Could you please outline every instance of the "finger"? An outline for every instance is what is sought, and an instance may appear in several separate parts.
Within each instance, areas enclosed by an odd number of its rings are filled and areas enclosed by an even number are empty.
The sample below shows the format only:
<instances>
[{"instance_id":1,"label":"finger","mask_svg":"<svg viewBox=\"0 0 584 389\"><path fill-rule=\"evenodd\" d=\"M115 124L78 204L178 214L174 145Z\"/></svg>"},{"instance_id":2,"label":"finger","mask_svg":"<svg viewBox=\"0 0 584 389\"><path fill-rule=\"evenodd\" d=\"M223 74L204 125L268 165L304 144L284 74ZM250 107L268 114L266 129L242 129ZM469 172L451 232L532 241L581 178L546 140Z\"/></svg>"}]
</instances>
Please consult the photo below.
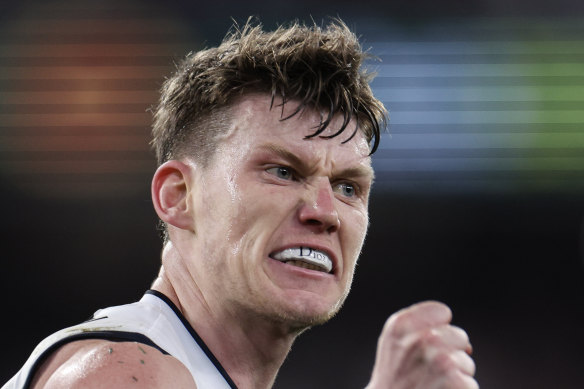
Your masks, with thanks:
<instances>
[{"instance_id":1,"label":"finger","mask_svg":"<svg viewBox=\"0 0 584 389\"><path fill-rule=\"evenodd\" d=\"M464 350L467 354L472 354L472 346L466 332L461 328L451 325L443 325L429 330L427 335L429 343L436 345L443 345L449 348Z\"/></svg>"},{"instance_id":2,"label":"finger","mask_svg":"<svg viewBox=\"0 0 584 389\"><path fill-rule=\"evenodd\" d=\"M472 358L465 352L461 350L457 350L450 353L450 357L454 364L461 372L470 376L474 376L476 370L476 366Z\"/></svg>"},{"instance_id":3,"label":"finger","mask_svg":"<svg viewBox=\"0 0 584 389\"><path fill-rule=\"evenodd\" d=\"M449 346L435 340L429 343L427 339L420 338L410 346L410 350L416 350L410 354L414 357L415 366L425 366L429 368L433 375L438 376L449 377L454 372L460 372L470 376L474 375L476 368L474 361L463 349L453 349Z\"/></svg>"},{"instance_id":4,"label":"finger","mask_svg":"<svg viewBox=\"0 0 584 389\"><path fill-rule=\"evenodd\" d=\"M446 385L445 389L479 389L478 383L473 377L463 373L459 371L455 371L450 375L450 379L451 383Z\"/></svg>"},{"instance_id":5,"label":"finger","mask_svg":"<svg viewBox=\"0 0 584 389\"><path fill-rule=\"evenodd\" d=\"M412 305L412 306L401 310L391 316L386 323L384 330L392 333L397 337L401 337L407 334L439 326L450 323L453 315L449 307L442 303L434 301L428 301Z\"/></svg>"},{"instance_id":6,"label":"finger","mask_svg":"<svg viewBox=\"0 0 584 389\"><path fill-rule=\"evenodd\" d=\"M472 358L462 350L445 350L444 348L434 347L428 347L419 351L421 351L417 359L419 364L427 366L437 375L443 375L447 376L452 372L458 371L470 376L474 375L476 367Z\"/></svg>"}]
</instances>

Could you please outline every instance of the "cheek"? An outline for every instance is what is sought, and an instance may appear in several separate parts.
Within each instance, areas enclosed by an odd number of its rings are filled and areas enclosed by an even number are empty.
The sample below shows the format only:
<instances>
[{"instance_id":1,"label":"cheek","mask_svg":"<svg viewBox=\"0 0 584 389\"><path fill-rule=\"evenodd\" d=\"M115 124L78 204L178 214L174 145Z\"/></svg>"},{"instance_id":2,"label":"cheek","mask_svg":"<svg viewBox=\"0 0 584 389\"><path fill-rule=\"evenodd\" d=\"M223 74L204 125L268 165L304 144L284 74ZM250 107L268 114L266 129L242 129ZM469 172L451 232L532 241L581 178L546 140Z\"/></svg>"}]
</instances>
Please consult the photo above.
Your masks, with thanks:
<instances>
[{"instance_id":1,"label":"cheek","mask_svg":"<svg viewBox=\"0 0 584 389\"><path fill-rule=\"evenodd\" d=\"M242 218L242 214L244 210L240 186L237 181L237 176L220 169L219 169L208 174L200 184L202 190L198 200L195 198L193 206L196 207L194 217L204 229L226 234L233 230L237 220ZM222 238L228 238L230 235L223 235Z\"/></svg>"},{"instance_id":2,"label":"cheek","mask_svg":"<svg viewBox=\"0 0 584 389\"><path fill-rule=\"evenodd\" d=\"M368 226L369 219L367 211L358 210L352 209L347 217L344 222L346 227L345 230L346 234L343 240L348 242L349 240L351 243L351 247L353 248L359 253L364 242Z\"/></svg>"},{"instance_id":3,"label":"cheek","mask_svg":"<svg viewBox=\"0 0 584 389\"><path fill-rule=\"evenodd\" d=\"M241 203L233 223L233 229L230 236L238 254L243 255L245 261L251 261L250 257L262 259L270 253L267 252L270 243L273 239L274 235L282 231L283 225L288 225L294 213L294 201L290 200L294 197L289 195L284 195L276 188L262 187L257 191L253 190L245 193L241 199Z\"/></svg>"},{"instance_id":4,"label":"cheek","mask_svg":"<svg viewBox=\"0 0 584 389\"><path fill-rule=\"evenodd\" d=\"M340 236L344 261L344 275L347 285L351 285L355 270L355 267L363 245L368 225L368 216L367 212L351 209L346 217L342 222L345 226L343 234Z\"/></svg>"},{"instance_id":5,"label":"cheek","mask_svg":"<svg viewBox=\"0 0 584 389\"><path fill-rule=\"evenodd\" d=\"M264 201L256 196L249 196L245 193L239 192L230 198L229 211L224 215L224 219L222 223L227 227L224 233L225 244L230 248L232 255L245 257L250 254L255 249L258 242L263 237L260 235L270 229L265 227L270 216L268 212L260 206Z\"/></svg>"}]
</instances>

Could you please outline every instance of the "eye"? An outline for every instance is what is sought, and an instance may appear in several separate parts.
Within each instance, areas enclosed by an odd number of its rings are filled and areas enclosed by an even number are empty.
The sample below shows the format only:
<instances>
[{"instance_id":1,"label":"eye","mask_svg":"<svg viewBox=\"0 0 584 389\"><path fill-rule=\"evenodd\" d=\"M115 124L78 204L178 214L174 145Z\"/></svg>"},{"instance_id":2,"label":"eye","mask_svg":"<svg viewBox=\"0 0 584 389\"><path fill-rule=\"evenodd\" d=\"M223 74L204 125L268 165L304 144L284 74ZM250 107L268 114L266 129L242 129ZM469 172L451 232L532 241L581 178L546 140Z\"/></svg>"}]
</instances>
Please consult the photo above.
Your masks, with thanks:
<instances>
[{"instance_id":1,"label":"eye","mask_svg":"<svg viewBox=\"0 0 584 389\"><path fill-rule=\"evenodd\" d=\"M340 183L336 185L336 192L337 192L346 197L353 197L356 195L357 189L355 185L351 183L345 182L344 183Z\"/></svg>"},{"instance_id":2,"label":"eye","mask_svg":"<svg viewBox=\"0 0 584 389\"><path fill-rule=\"evenodd\" d=\"M269 173L274 175L281 179L286 180L290 180L294 179L294 173L292 169L287 167L282 166L278 166L276 167L268 168L266 171Z\"/></svg>"}]
</instances>

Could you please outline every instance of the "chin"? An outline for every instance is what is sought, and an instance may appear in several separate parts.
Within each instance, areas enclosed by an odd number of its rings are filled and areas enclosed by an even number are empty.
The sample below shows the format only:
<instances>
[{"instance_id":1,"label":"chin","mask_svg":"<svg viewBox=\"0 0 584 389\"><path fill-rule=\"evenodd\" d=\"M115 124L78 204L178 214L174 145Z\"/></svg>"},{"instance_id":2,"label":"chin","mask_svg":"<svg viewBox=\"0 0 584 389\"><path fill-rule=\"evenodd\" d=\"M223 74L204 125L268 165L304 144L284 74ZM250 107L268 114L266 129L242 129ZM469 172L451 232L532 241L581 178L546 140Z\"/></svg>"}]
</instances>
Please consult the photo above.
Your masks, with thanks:
<instances>
[{"instance_id":1,"label":"chin","mask_svg":"<svg viewBox=\"0 0 584 389\"><path fill-rule=\"evenodd\" d=\"M279 320L285 323L295 330L301 330L326 323L338 313L345 299L343 299L332 304L319 304L312 301L308 302L304 301L296 301L292 306L288 306L279 313Z\"/></svg>"}]
</instances>

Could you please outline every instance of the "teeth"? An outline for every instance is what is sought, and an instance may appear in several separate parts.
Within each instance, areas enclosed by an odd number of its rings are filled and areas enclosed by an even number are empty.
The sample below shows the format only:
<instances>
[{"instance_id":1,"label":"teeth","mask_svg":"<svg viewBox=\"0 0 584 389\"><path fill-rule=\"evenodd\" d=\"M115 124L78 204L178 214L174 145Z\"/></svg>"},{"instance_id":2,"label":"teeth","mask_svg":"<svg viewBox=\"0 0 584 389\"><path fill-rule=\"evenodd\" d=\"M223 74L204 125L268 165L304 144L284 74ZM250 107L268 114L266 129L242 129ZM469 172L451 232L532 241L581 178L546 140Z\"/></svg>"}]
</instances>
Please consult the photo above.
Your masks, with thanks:
<instances>
[{"instance_id":1,"label":"teeth","mask_svg":"<svg viewBox=\"0 0 584 389\"><path fill-rule=\"evenodd\" d=\"M320 267L312 264L311 264L297 260L294 260L290 261L286 261L285 263L295 266L305 268L311 270L321 271L324 269Z\"/></svg>"},{"instance_id":2,"label":"teeth","mask_svg":"<svg viewBox=\"0 0 584 389\"><path fill-rule=\"evenodd\" d=\"M332 262L328 255L323 252L307 247L297 247L286 249L273 255L272 257L277 260L293 265L313 270L324 271L328 273L332 270Z\"/></svg>"}]
</instances>

